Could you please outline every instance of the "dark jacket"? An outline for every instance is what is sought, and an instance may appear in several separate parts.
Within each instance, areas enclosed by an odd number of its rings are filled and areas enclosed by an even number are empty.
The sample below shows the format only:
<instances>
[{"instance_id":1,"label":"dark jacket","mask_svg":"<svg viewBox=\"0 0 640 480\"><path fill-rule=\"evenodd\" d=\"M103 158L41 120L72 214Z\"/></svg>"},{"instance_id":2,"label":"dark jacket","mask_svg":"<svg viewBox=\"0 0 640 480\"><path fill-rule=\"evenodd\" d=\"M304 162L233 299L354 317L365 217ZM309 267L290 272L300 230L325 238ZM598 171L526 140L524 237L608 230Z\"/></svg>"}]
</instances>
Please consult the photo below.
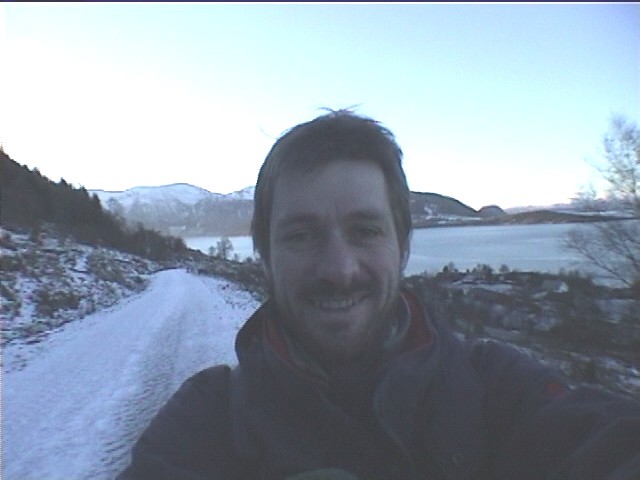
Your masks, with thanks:
<instances>
[{"instance_id":1,"label":"dark jacket","mask_svg":"<svg viewBox=\"0 0 640 480\"><path fill-rule=\"evenodd\" d=\"M569 389L556 372L530 359L512 347L490 341L463 342L426 310L415 294L407 291L402 293L411 311L412 324L401 353L369 370L343 372L339 378L318 379L293 366L286 345L271 326L275 312L268 301L246 323L237 336L236 349L240 366L230 370L226 365L209 368L191 377L159 412L133 449L133 461L118 479L283 479L307 472L330 469L348 472L359 479L498 480L557 479L580 480L640 480L640 403L595 389ZM330 475L312 478L342 478Z\"/></svg>"}]
</instances>

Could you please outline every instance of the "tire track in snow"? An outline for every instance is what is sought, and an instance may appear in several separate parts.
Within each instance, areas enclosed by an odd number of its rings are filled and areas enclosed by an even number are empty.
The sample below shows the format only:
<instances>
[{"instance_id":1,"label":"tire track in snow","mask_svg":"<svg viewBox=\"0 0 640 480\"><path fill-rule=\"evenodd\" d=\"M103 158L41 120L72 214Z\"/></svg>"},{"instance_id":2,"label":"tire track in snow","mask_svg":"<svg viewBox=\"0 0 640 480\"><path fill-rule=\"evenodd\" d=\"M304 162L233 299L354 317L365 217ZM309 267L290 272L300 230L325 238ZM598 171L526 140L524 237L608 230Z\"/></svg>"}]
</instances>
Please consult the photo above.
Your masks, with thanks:
<instances>
[{"instance_id":1,"label":"tire track in snow","mask_svg":"<svg viewBox=\"0 0 640 480\"><path fill-rule=\"evenodd\" d=\"M183 271L166 271L156 275L147 291L117 308L97 313L52 334L45 349L22 370L5 374L3 389L3 478L20 480L39 479L112 479L127 463L131 445L160 407L187 377L202 368L215 363L236 363L232 340L236 331L258 305L247 292L236 290L228 281L190 275Z\"/></svg>"}]
</instances>

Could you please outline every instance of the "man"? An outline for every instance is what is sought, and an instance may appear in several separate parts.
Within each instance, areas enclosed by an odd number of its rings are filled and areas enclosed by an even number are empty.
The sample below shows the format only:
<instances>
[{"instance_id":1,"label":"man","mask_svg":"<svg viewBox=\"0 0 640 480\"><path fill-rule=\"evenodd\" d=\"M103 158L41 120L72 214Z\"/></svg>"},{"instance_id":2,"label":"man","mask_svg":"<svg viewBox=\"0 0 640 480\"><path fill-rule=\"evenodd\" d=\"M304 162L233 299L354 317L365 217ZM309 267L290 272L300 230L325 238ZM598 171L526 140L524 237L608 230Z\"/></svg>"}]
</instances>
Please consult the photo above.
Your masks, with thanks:
<instances>
[{"instance_id":1,"label":"man","mask_svg":"<svg viewBox=\"0 0 640 480\"><path fill-rule=\"evenodd\" d=\"M569 389L557 373L532 361L507 346L490 342L466 343L455 337L419 293L403 286L402 273L408 259L411 230L409 191L401 165L402 153L391 132L375 120L338 110L292 128L274 144L260 171L256 187L252 235L261 258L271 297L257 310L238 333L236 345L239 367L214 366L191 377L157 415L134 447L132 462L119 479L467 479L471 480L586 479L640 479L640 403L590 389Z\"/></svg>"}]
</instances>

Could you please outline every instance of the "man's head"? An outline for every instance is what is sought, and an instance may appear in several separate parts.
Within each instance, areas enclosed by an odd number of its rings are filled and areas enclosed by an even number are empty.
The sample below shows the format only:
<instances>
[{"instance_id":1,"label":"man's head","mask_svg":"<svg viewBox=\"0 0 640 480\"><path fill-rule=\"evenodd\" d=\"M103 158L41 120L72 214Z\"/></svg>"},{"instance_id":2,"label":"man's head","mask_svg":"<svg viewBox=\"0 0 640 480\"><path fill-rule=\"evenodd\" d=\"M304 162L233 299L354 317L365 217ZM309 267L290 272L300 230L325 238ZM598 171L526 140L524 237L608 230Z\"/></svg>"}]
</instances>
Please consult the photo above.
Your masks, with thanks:
<instances>
[{"instance_id":1,"label":"man's head","mask_svg":"<svg viewBox=\"0 0 640 480\"><path fill-rule=\"evenodd\" d=\"M375 120L356 115L346 110L337 110L293 127L277 140L268 154L260 170L255 190L254 214L251 226L254 246L261 258L265 261L269 261L269 229L276 181L285 172L304 172L317 169L333 160L339 159L350 160L359 159L368 161L378 166L384 174L391 208L393 213L399 244L404 245L409 239L411 232L411 217L409 203L409 190L402 166L402 152L391 132Z\"/></svg>"},{"instance_id":2,"label":"man's head","mask_svg":"<svg viewBox=\"0 0 640 480\"><path fill-rule=\"evenodd\" d=\"M344 111L333 112L292 128L275 143L261 168L256 186L252 229L254 244L261 257L271 293L285 325L295 338L326 366L359 358L379 348L387 332L398 297L400 280L408 257L411 226L408 186L401 165L402 153L390 131L373 120Z\"/></svg>"}]
</instances>

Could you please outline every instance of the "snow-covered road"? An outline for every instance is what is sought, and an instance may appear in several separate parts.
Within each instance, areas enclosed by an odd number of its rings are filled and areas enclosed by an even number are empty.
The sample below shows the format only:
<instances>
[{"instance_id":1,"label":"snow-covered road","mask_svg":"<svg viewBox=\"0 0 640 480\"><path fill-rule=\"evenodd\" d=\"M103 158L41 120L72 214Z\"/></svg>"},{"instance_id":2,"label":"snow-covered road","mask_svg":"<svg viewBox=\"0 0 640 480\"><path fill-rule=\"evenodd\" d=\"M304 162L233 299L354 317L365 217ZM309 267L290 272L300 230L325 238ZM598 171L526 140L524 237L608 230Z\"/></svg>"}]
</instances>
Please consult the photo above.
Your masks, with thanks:
<instances>
[{"instance_id":1,"label":"snow-covered road","mask_svg":"<svg viewBox=\"0 0 640 480\"><path fill-rule=\"evenodd\" d=\"M236 332L258 305L250 295L224 280L190 274L181 269L157 273L146 291L111 308L67 325L38 345L10 345L3 350L2 409L2 479L7 480L42 480L111 479L127 464L131 445L159 408L187 377L206 366L219 363L237 363L233 346Z\"/></svg>"}]
</instances>

